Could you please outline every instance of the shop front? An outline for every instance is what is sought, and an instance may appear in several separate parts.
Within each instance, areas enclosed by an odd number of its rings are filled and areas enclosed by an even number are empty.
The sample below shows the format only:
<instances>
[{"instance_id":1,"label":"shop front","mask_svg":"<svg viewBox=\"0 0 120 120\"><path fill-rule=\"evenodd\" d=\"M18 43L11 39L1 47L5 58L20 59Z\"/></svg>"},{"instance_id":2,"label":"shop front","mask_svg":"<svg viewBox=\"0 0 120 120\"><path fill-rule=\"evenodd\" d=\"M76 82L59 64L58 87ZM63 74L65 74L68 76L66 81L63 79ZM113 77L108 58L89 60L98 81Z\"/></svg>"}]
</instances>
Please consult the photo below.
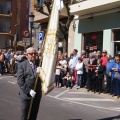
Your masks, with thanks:
<instances>
[{"instance_id":1,"label":"shop front","mask_svg":"<svg viewBox=\"0 0 120 120\"><path fill-rule=\"evenodd\" d=\"M83 49L86 50L87 52L100 51L107 50L107 52L113 56L117 53L119 52L120 54L120 21L119 23L120 17L120 12L114 12L116 13L111 13L103 15L96 16L89 18L79 19L75 21L76 26L74 40L74 47L76 50L77 48L80 54Z\"/></svg>"}]
</instances>

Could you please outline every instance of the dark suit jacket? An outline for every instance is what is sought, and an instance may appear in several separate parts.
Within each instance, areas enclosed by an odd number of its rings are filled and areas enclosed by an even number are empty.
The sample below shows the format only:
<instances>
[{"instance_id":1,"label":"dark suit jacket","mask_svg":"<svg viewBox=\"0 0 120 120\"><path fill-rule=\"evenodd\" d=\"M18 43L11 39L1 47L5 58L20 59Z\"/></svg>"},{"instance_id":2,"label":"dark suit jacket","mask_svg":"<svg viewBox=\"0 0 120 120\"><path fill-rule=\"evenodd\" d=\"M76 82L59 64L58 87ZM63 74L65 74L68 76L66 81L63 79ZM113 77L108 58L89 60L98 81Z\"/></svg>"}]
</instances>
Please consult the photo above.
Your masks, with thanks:
<instances>
[{"instance_id":1,"label":"dark suit jacket","mask_svg":"<svg viewBox=\"0 0 120 120\"><path fill-rule=\"evenodd\" d=\"M17 81L20 88L20 94L21 98L26 99L31 99L30 92L31 88L33 91L34 87L34 86L36 78L34 74L31 66L28 60L26 60L22 62L18 65L18 68L17 79L18 77ZM39 78L37 85L36 92L36 97L39 97L37 98L41 97L42 93L41 92L41 82Z\"/></svg>"},{"instance_id":2,"label":"dark suit jacket","mask_svg":"<svg viewBox=\"0 0 120 120\"><path fill-rule=\"evenodd\" d=\"M105 67L101 64L98 68L98 79L102 79L100 80L104 79L104 73Z\"/></svg>"}]
</instances>

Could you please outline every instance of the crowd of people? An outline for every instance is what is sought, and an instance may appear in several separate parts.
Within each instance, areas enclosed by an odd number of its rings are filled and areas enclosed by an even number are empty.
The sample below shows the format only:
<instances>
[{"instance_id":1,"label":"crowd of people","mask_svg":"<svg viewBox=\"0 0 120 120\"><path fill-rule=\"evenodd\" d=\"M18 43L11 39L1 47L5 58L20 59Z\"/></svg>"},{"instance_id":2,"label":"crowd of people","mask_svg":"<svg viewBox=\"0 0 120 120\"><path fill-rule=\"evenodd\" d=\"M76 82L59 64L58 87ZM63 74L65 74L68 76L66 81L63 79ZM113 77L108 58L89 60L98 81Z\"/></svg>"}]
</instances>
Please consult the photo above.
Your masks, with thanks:
<instances>
[{"instance_id":1,"label":"crowd of people","mask_svg":"<svg viewBox=\"0 0 120 120\"><path fill-rule=\"evenodd\" d=\"M74 87L77 89L84 87L86 88L88 92L91 91L95 93L98 92L99 94L104 93L108 93L112 95L112 97L117 96L118 99L120 96L120 58L118 54L117 54L113 57L112 58L110 54L108 54L106 50L94 52L88 54L85 50L82 50L81 54L78 54L78 50L76 49L74 49L72 53L71 53L69 58L67 55L67 53L63 53L63 55L60 50L58 53L58 58L56 67L55 78L55 83L54 87L61 88L59 87L64 88L71 89Z\"/></svg>"},{"instance_id":2,"label":"crowd of people","mask_svg":"<svg viewBox=\"0 0 120 120\"><path fill-rule=\"evenodd\" d=\"M82 50L81 54L78 54L78 50L76 49L74 49L72 53L71 53L69 58L66 52L62 54L62 52L60 51L58 51L58 57L56 66L55 77L55 81L54 86L58 88L63 88L72 89L73 87L77 89L79 89L83 87L87 89L88 92L91 91L95 93L98 92L99 94L103 92L106 93L110 93L113 97L116 96L117 96L118 99L120 96L120 58L118 54L115 55L113 59L110 54L108 54L106 50L89 53L88 53L84 50ZM6 74L8 73L14 75L18 74L17 73L19 63L27 59L27 55L26 52L19 51L15 52L11 49L9 50L0 50L0 75ZM39 51L36 55L35 65L38 66L41 58L41 54Z\"/></svg>"},{"instance_id":3,"label":"crowd of people","mask_svg":"<svg viewBox=\"0 0 120 120\"><path fill-rule=\"evenodd\" d=\"M11 49L7 50L0 50L0 76L4 74L11 74L16 76L17 74L18 67L19 63L20 63L25 60L27 59L27 55L26 52L19 51L15 52ZM40 58L41 58L41 54L39 51L37 55L36 53L36 58L35 65L38 66L39 66Z\"/></svg>"}]
</instances>

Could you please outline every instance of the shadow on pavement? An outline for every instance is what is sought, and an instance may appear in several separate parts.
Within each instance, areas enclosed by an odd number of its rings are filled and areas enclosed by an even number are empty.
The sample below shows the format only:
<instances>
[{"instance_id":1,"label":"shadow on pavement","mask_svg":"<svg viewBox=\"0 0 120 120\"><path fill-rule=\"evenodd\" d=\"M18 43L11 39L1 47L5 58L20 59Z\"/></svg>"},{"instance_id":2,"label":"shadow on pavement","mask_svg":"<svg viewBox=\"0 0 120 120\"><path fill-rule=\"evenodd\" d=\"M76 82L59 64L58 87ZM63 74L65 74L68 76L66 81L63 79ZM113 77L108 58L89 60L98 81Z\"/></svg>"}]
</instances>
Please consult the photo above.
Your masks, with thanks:
<instances>
[{"instance_id":1,"label":"shadow on pavement","mask_svg":"<svg viewBox=\"0 0 120 120\"><path fill-rule=\"evenodd\" d=\"M120 115L116 116L107 118L99 119L97 120L120 120Z\"/></svg>"},{"instance_id":2,"label":"shadow on pavement","mask_svg":"<svg viewBox=\"0 0 120 120\"><path fill-rule=\"evenodd\" d=\"M67 119L70 120L83 120L81 119Z\"/></svg>"}]
</instances>

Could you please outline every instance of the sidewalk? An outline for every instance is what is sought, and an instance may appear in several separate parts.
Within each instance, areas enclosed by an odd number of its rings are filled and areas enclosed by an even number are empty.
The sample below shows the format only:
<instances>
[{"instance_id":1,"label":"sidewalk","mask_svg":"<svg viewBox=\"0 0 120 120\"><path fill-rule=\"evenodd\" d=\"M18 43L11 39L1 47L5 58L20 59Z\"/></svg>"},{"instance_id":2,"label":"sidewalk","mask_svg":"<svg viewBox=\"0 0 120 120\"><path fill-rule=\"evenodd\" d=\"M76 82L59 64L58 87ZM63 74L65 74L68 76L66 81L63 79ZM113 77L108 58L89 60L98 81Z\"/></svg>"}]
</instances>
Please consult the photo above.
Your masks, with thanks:
<instances>
[{"instance_id":1,"label":"sidewalk","mask_svg":"<svg viewBox=\"0 0 120 120\"><path fill-rule=\"evenodd\" d=\"M117 96L111 97L113 96L108 93L103 93L99 94L98 92L95 93L90 91L88 92L86 88L81 88L77 90L76 88L73 88L70 90L74 89L73 90L85 92L89 94L90 94L103 97L109 99L107 98L115 100L120 101L120 97L118 100Z\"/></svg>"}]
</instances>

